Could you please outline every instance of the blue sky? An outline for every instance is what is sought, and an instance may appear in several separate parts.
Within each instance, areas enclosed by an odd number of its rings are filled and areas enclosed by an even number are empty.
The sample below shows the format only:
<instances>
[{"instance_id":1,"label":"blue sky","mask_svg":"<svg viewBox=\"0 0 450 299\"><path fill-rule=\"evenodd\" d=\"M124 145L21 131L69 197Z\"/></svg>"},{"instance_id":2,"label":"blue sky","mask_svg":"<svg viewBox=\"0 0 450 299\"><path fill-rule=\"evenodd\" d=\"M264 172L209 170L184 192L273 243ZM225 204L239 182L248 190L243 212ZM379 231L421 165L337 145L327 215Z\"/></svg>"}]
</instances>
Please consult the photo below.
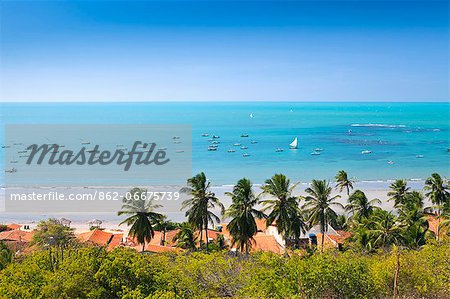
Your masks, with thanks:
<instances>
[{"instance_id":1,"label":"blue sky","mask_svg":"<svg viewBox=\"0 0 450 299\"><path fill-rule=\"evenodd\" d=\"M1 35L1 62L0 100L6 101L295 101L449 101L449 1L313 1L163 1L115 2L97 1L0 1Z\"/></svg>"}]
</instances>

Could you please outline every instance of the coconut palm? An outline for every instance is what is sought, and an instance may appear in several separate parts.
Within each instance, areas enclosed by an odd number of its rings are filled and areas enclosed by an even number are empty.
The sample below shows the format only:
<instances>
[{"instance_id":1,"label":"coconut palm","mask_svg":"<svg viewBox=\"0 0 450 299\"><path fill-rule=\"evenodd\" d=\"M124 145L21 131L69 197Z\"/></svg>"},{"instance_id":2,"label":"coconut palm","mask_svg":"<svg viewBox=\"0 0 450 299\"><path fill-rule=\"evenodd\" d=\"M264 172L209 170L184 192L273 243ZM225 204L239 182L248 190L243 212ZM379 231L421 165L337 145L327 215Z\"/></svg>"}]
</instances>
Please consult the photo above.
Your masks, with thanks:
<instances>
[{"instance_id":1,"label":"coconut palm","mask_svg":"<svg viewBox=\"0 0 450 299\"><path fill-rule=\"evenodd\" d=\"M437 240L439 240L440 234L440 226L441 228L440 222L441 214L443 209L450 204L450 187L448 186L448 182L444 179L437 173L433 173L425 182L424 190L429 192L425 194L435 206L437 211L438 223L439 223L436 236Z\"/></svg>"},{"instance_id":2,"label":"coconut palm","mask_svg":"<svg viewBox=\"0 0 450 299\"><path fill-rule=\"evenodd\" d=\"M145 249L145 243L150 241L154 236L154 225L158 223L163 219L163 215L155 212L153 210L161 206L153 204L153 197L149 197L146 189L134 188L123 198L122 210L118 212L118 215L128 215L128 218L127 218L119 224L125 224L131 227L129 231L129 236L136 238L139 244L142 244L142 253Z\"/></svg>"},{"instance_id":3,"label":"coconut palm","mask_svg":"<svg viewBox=\"0 0 450 299\"><path fill-rule=\"evenodd\" d=\"M254 240L253 237L257 232L257 227L255 217L260 219L267 217L264 213L254 208L259 203L259 199L254 194L252 188L252 184L249 179L243 178L237 182L237 183L234 187L232 192L227 192L226 195L231 197L232 203L225 213L225 217L232 218L227 227L230 233L233 238L232 245L238 244L237 245L241 252L244 252L248 255L251 244Z\"/></svg>"},{"instance_id":4,"label":"coconut palm","mask_svg":"<svg viewBox=\"0 0 450 299\"><path fill-rule=\"evenodd\" d=\"M210 189L210 182L208 182L204 173L203 172L187 180L187 187L182 188L181 192L188 194L192 198L185 200L182 204L182 210L187 208L186 215L188 222L192 224L194 228L200 230L200 239L199 243L201 248L201 244L203 237L203 229L205 230L206 236L206 250L208 250L208 225L220 221L220 218L209 209L220 208L222 215L224 211L224 207L215 195Z\"/></svg>"},{"instance_id":5,"label":"coconut palm","mask_svg":"<svg viewBox=\"0 0 450 299\"><path fill-rule=\"evenodd\" d=\"M351 240L360 248L365 251L369 252L373 250L373 236L370 230L361 225L362 226L356 226L356 227L353 231L353 235L351 236Z\"/></svg>"},{"instance_id":6,"label":"coconut palm","mask_svg":"<svg viewBox=\"0 0 450 299\"><path fill-rule=\"evenodd\" d=\"M397 245L401 242L401 227L397 221L396 217L390 212L380 210L372 219L371 227L372 225L371 233L373 233L374 243L377 247L386 248L394 244Z\"/></svg>"},{"instance_id":7,"label":"coconut palm","mask_svg":"<svg viewBox=\"0 0 450 299\"><path fill-rule=\"evenodd\" d=\"M304 212L302 212L298 206L297 207L293 212L291 216L290 226L288 230L288 236L294 240L294 244L293 247L296 248L298 247L300 238L303 233L304 235L309 228L310 228L308 224L306 223L305 219Z\"/></svg>"},{"instance_id":8,"label":"coconut palm","mask_svg":"<svg viewBox=\"0 0 450 299\"><path fill-rule=\"evenodd\" d=\"M347 173L343 170L340 170L335 177L336 183L336 188L340 190L338 191L341 192L345 189L347 193L348 196L350 196L350 190L353 189L353 185L354 181L349 178Z\"/></svg>"},{"instance_id":9,"label":"coconut palm","mask_svg":"<svg viewBox=\"0 0 450 299\"><path fill-rule=\"evenodd\" d=\"M271 179L267 179L261 189L263 190L262 195L269 195L274 198L262 201L262 202L266 207L262 210L265 211L270 210L266 223L267 226L275 222L278 232L283 235L284 239L294 229L292 219L300 215L299 206L299 199L292 195L292 191L298 185L296 184L291 185L290 181L284 174L275 174Z\"/></svg>"},{"instance_id":10,"label":"coconut palm","mask_svg":"<svg viewBox=\"0 0 450 299\"><path fill-rule=\"evenodd\" d=\"M166 243L166 234L168 230L172 230L176 228L177 226L176 224L171 221L167 220L167 216L165 215L164 215L159 223L157 223L154 227L155 230L160 231L161 231L161 236L160 245L164 246Z\"/></svg>"},{"instance_id":11,"label":"coconut palm","mask_svg":"<svg viewBox=\"0 0 450 299\"><path fill-rule=\"evenodd\" d=\"M321 248L323 252L324 237L324 233L328 231L328 226L335 222L338 216L333 207L336 207L344 209L343 205L335 201L341 195L331 196L332 189L329 184L324 180L312 180L310 187L305 190L308 194L305 198L305 205L303 206L306 210L309 216L309 221L311 225L316 225L317 223L320 227L320 231L322 235L321 240Z\"/></svg>"},{"instance_id":12,"label":"coconut palm","mask_svg":"<svg viewBox=\"0 0 450 299\"><path fill-rule=\"evenodd\" d=\"M396 207L401 204L405 204L410 189L407 185L406 181L404 180L396 180L395 182L390 185L390 189L393 190L388 192L388 196L392 197L388 200L394 200L394 206Z\"/></svg>"},{"instance_id":13,"label":"coconut palm","mask_svg":"<svg viewBox=\"0 0 450 299\"><path fill-rule=\"evenodd\" d=\"M425 244L426 238L429 234L427 217L424 211L424 200L423 196L420 192L414 191L408 195L405 203L398 206L399 215L398 219L403 229L401 233L403 238L404 245L416 249Z\"/></svg>"},{"instance_id":14,"label":"coconut palm","mask_svg":"<svg viewBox=\"0 0 450 299\"><path fill-rule=\"evenodd\" d=\"M176 235L174 236L173 241L177 243L177 246L186 249L193 251L195 251L196 247L196 241L195 232L191 224L187 222L185 222L180 225L180 228Z\"/></svg>"},{"instance_id":15,"label":"coconut palm","mask_svg":"<svg viewBox=\"0 0 450 299\"><path fill-rule=\"evenodd\" d=\"M368 218L375 208L378 208L374 205L381 204L381 202L379 199L375 199L369 200L366 196L364 192L360 190L357 190L348 198L349 204L345 206L346 211L353 213L353 217L359 218L363 217Z\"/></svg>"},{"instance_id":16,"label":"coconut palm","mask_svg":"<svg viewBox=\"0 0 450 299\"><path fill-rule=\"evenodd\" d=\"M420 192L414 191L408 195L405 203L398 205L399 216L399 220L400 220L407 225L411 225L416 222L423 220L425 215L424 208L424 200L423 196Z\"/></svg>"},{"instance_id":17,"label":"coconut palm","mask_svg":"<svg viewBox=\"0 0 450 299\"><path fill-rule=\"evenodd\" d=\"M333 223L333 227L336 229L341 230L347 230L351 223L350 219L344 214L340 214L336 219L337 220Z\"/></svg>"}]
</instances>

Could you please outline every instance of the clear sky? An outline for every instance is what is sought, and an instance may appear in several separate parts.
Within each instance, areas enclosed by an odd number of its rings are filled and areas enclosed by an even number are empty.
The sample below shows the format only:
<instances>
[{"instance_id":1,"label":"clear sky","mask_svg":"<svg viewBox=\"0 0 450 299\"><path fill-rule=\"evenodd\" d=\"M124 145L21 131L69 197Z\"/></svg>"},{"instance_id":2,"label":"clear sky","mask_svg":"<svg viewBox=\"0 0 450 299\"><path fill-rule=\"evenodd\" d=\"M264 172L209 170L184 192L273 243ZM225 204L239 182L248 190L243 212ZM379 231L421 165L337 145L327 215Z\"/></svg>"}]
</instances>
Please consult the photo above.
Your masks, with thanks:
<instances>
[{"instance_id":1,"label":"clear sky","mask_svg":"<svg viewBox=\"0 0 450 299\"><path fill-rule=\"evenodd\" d=\"M449 1L443 1L248 1L163 1L115 2L97 1L0 1L1 35L1 62L0 100L5 101L253 101L257 100L278 101L449 101Z\"/></svg>"}]
</instances>

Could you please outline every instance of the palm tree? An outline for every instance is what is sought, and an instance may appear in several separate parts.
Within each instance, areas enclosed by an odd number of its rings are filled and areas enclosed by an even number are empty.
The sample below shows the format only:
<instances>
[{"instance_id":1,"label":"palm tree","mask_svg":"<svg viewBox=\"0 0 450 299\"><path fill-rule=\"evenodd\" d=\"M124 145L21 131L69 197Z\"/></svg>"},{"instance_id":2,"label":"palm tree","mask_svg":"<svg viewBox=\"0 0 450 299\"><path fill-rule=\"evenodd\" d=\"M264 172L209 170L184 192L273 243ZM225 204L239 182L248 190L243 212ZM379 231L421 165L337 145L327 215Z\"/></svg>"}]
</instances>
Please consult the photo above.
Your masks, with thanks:
<instances>
[{"instance_id":1,"label":"palm tree","mask_svg":"<svg viewBox=\"0 0 450 299\"><path fill-rule=\"evenodd\" d=\"M348 211L352 213L354 217L359 218L363 217L368 218L375 208L375 204L381 204L381 200L377 199L368 200L364 192L360 190L357 190L348 198L349 204L344 208Z\"/></svg>"},{"instance_id":2,"label":"palm tree","mask_svg":"<svg viewBox=\"0 0 450 299\"><path fill-rule=\"evenodd\" d=\"M429 234L428 227L429 226L426 215L424 211L423 195L420 192L414 191L408 195L405 203L398 206L399 214L398 219L400 222L403 229L402 234L404 244L410 248L416 249L425 244L427 235Z\"/></svg>"},{"instance_id":3,"label":"palm tree","mask_svg":"<svg viewBox=\"0 0 450 299\"><path fill-rule=\"evenodd\" d=\"M371 227L372 226L371 232L372 232L374 236L374 244L380 247L385 248L393 244L398 245L401 240L401 228L396 219L394 215L390 212L380 210L372 219Z\"/></svg>"},{"instance_id":4,"label":"palm tree","mask_svg":"<svg viewBox=\"0 0 450 299\"><path fill-rule=\"evenodd\" d=\"M130 216L120 223L121 226L124 223L131 227L129 231L130 236L137 239L138 243L142 245L142 253L145 249L145 243L150 241L154 236L154 225L158 223L163 219L163 215L152 211L160 206L153 204L153 198L149 197L146 189L134 188L123 198L122 210L118 212L118 215L126 215Z\"/></svg>"},{"instance_id":5,"label":"palm tree","mask_svg":"<svg viewBox=\"0 0 450 299\"><path fill-rule=\"evenodd\" d=\"M262 195L270 195L274 197L274 199L265 200L261 202L267 207L262 211L270 210L266 223L267 226L275 222L278 231L285 239L288 234L294 230L294 225L292 219L296 219L300 214L299 208L298 206L299 202L298 198L293 196L292 193L293 189L298 185L296 184L291 185L289 180L284 174L275 174L271 179L267 179L261 189L263 190Z\"/></svg>"},{"instance_id":6,"label":"palm tree","mask_svg":"<svg viewBox=\"0 0 450 299\"><path fill-rule=\"evenodd\" d=\"M411 192L409 192L410 188L408 187L407 186L407 182L404 180L396 180L395 182L390 185L390 189L393 190L388 192L388 196L392 197L388 200L394 200L394 206L396 207L401 204L403 204L406 202L408 194Z\"/></svg>"},{"instance_id":7,"label":"palm tree","mask_svg":"<svg viewBox=\"0 0 450 299\"><path fill-rule=\"evenodd\" d=\"M252 188L252 184L249 179L244 178L239 180L234 187L232 192L227 192L226 195L231 197L232 203L225 213L225 217L229 217L232 218L227 227L233 239L232 245L237 244L241 252L244 252L248 255L251 244L254 240L253 237L257 232L257 227L255 217L260 219L267 217L264 213L254 208L259 202L259 198L255 197Z\"/></svg>"},{"instance_id":8,"label":"palm tree","mask_svg":"<svg viewBox=\"0 0 450 299\"><path fill-rule=\"evenodd\" d=\"M172 241L177 242L177 246L186 249L193 251L195 251L196 247L195 242L196 244L196 239L194 230L191 224L186 222L185 222L180 225L180 229L174 237Z\"/></svg>"},{"instance_id":9,"label":"palm tree","mask_svg":"<svg viewBox=\"0 0 450 299\"><path fill-rule=\"evenodd\" d=\"M332 189L329 184L324 180L312 180L310 187L305 190L309 195L305 197L305 205L303 206L306 210L309 216L309 221L311 225L320 224L320 230L322 235L321 240L321 249L323 252L324 237L324 233L328 231L328 226L337 220L337 213L333 209L333 207L338 207L344 209L343 205L335 201L341 195L331 196Z\"/></svg>"},{"instance_id":10,"label":"palm tree","mask_svg":"<svg viewBox=\"0 0 450 299\"><path fill-rule=\"evenodd\" d=\"M429 191L425 194L435 206L437 210L438 225L436 237L439 242L440 234L440 224L441 212L444 207L449 205L450 201L450 191L449 193L450 188L446 180L441 178L440 174L434 173L425 181L424 191Z\"/></svg>"},{"instance_id":11,"label":"palm tree","mask_svg":"<svg viewBox=\"0 0 450 299\"><path fill-rule=\"evenodd\" d=\"M175 228L174 223L168 220L166 215L164 215L159 223L157 223L154 227L154 229L162 232L161 236L160 245L164 246L166 243L166 235L167 231Z\"/></svg>"},{"instance_id":12,"label":"palm tree","mask_svg":"<svg viewBox=\"0 0 450 299\"><path fill-rule=\"evenodd\" d=\"M373 237L371 231L365 227L361 225L358 225L353 231L353 235L351 236L351 240L355 242L355 244L365 251L369 252L373 250Z\"/></svg>"},{"instance_id":13,"label":"palm tree","mask_svg":"<svg viewBox=\"0 0 450 299\"><path fill-rule=\"evenodd\" d=\"M208 250L208 224L213 224L220 221L220 218L209 210L216 208L216 206L220 208L223 215L224 211L224 207L212 191L210 191L210 182L207 181L205 174L202 172L187 180L188 187L181 188L181 192L185 193L191 196L191 198L186 200L182 203L182 209L189 208L186 212L186 217L188 218L188 222L192 224L194 228L200 230L200 239L199 243L201 248L202 237L204 228L206 235L206 250Z\"/></svg>"},{"instance_id":14,"label":"palm tree","mask_svg":"<svg viewBox=\"0 0 450 299\"><path fill-rule=\"evenodd\" d=\"M399 219L406 225L411 225L416 222L422 221L425 215L424 209L423 196L420 192L414 191L408 195L405 203L398 206L399 215Z\"/></svg>"},{"instance_id":15,"label":"palm tree","mask_svg":"<svg viewBox=\"0 0 450 299\"><path fill-rule=\"evenodd\" d=\"M336 219L336 220L333 227L339 230L347 230L350 224L351 224L350 221L349 217L348 217L344 214L340 214Z\"/></svg>"},{"instance_id":16,"label":"palm tree","mask_svg":"<svg viewBox=\"0 0 450 299\"><path fill-rule=\"evenodd\" d=\"M288 230L288 235L295 241L294 244L293 249L298 248L300 236L306 233L306 232L309 228L308 224L305 221L304 212L302 212L298 206L297 207L293 212L291 216L290 226Z\"/></svg>"},{"instance_id":17,"label":"palm tree","mask_svg":"<svg viewBox=\"0 0 450 299\"><path fill-rule=\"evenodd\" d=\"M350 196L350 190L353 189L353 185L354 181L349 178L347 173L343 170L340 170L335 177L336 183L336 188L340 190L338 191L341 192L345 189L347 193L348 196Z\"/></svg>"}]
</instances>

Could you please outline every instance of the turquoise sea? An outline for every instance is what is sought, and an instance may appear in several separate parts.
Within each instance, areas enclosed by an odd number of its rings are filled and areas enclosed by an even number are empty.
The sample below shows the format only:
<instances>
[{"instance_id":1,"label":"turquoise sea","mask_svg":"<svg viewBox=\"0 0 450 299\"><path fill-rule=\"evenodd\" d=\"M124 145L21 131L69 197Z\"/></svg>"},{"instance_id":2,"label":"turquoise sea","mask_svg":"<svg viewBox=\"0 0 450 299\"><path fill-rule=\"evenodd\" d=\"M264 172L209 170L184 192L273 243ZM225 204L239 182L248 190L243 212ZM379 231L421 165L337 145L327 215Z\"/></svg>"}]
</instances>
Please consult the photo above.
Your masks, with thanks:
<instances>
[{"instance_id":1,"label":"turquoise sea","mask_svg":"<svg viewBox=\"0 0 450 299\"><path fill-rule=\"evenodd\" d=\"M450 177L450 103L351 103L259 102L247 103L225 102L219 103L187 102L166 103L1 103L1 124L108 124L186 124L192 126L193 149L193 174L203 170L215 185L230 185L242 177L249 177L254 183L261 183L276 172L284 173L296 181L306 182L314 178L332 179L338 170L344 169L359 181L388 180L396 178L423 179L435 172ZM212 135L221 136L217 151L207 151ZM295 137L299 138L298 149L290 150L289 145ZM315 148L323 149L320 155L311 155ZM6 168L2 150L2 168ZM234 143L239 143L248 149L242 149ZM202 137L202 133L208 133L210 137ZM366 149L371 154L362 154ZM0 137L4 141L4 131ZM246 133L250 137L240 137ZM227 152L232 148L236 152ZM277 152L278 147L284 151Z\"/></svg>"}]
</instances>

